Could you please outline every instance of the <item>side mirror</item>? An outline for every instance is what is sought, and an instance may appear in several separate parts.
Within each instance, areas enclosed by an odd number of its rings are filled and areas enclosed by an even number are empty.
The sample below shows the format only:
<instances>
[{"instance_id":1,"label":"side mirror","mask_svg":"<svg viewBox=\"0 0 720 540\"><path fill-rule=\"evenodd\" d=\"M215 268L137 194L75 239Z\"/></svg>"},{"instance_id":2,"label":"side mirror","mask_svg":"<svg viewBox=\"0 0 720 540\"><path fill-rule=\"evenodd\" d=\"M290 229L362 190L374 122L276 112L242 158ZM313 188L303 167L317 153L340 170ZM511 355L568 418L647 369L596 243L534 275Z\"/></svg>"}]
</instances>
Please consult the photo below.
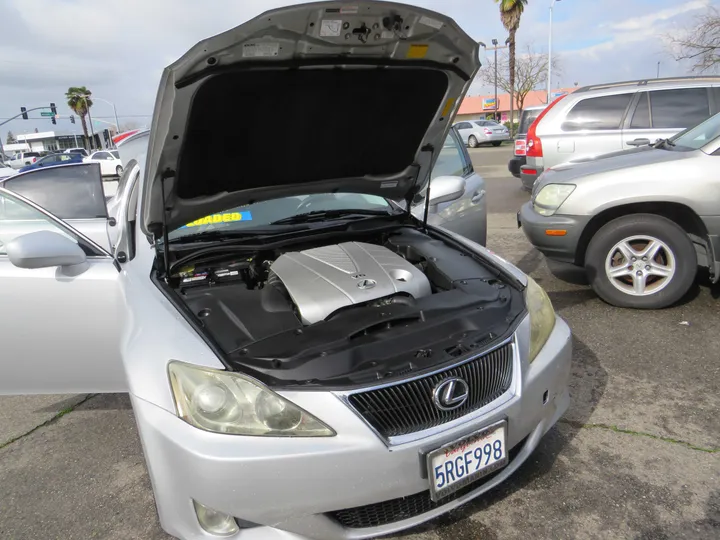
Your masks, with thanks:
<instances>
[{"instance_id":1,"label":"side mirror","mask_svg":"<svg viewBox=\"0 0 720 540\"><path fill-rule=\"evenodd\" d=\"M455 176L439 176L432 180L430 184L430 198L429 202L430 206L436 205L442 203L454 201L463 196L467 184L463 178Z\"/></svg>"},{"instance_id":2,"label":"side mirror","mask_svg":"<svg viewBox=\"0 0 720 540\"><path fill-rule=\"evenodd\" d=\"M58 233L50 231L40 231L17 236L6 245L7 256L13 265L20 268L35 269L62 266L73 266L86 262L86 255L77 243Z\"/></svg>"}]
</instances>

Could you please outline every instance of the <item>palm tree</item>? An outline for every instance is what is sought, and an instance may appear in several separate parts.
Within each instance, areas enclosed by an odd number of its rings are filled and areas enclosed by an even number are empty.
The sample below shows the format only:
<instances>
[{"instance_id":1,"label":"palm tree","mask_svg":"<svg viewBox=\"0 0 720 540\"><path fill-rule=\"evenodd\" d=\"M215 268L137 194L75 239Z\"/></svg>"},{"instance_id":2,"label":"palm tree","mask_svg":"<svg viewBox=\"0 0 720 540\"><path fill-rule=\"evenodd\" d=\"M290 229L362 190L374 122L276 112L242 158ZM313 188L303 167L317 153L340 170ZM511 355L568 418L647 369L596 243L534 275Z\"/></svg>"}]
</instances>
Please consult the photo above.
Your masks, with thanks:
<instances>
[{"instance_id":1,"label":"palm tree","mask_svg":"<svg viewBox=\"0 0 720 540\"><path fill-rule=\"evenodd\" d=\"M66 93L67 105L74 113L80 117L83 131L86 140L89 139L86 118L90 107L92 107L93 103L89 98L91 91L84 86L79 87L70 87Z\"/></svg>"},{"instance_id":2,"label":"palm tree","mask_svg":"<svg viewBox=\"0 0 720 540\"><path fill-rule=\"evenodd\" d=\"M521 17L528 0L495 0L499 5L501 21L509 34L508 44L509 46L509 86L511 90L511 115L513 108L513 92L515 88L515 36L519 26ZM514 125L512 115L510 121L511 134Z\"/></svg>"}]
</instances>

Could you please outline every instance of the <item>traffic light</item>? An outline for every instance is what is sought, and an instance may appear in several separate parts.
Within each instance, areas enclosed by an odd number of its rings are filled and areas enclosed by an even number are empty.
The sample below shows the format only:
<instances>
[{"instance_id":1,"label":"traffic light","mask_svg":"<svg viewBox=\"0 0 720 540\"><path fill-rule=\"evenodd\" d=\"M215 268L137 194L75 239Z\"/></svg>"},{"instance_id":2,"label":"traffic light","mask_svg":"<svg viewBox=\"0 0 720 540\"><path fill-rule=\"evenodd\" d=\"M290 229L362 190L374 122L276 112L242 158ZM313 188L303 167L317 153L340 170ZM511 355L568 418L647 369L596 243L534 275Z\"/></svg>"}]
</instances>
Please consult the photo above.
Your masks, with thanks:
<instances>
[{"instance_id":1,"label":"traffic light","mask_svg":"<svg viewBox=\"0 0 720 540\"><path fill-rule=\"evenodd\" d=\"M73 124L75 124L75 119L74 115L70 115L69 118L70 122Z\"/></svg>"},{"instance_id":2,"label":"traffic light","mask_svg":"<svg viewBox=\"0 0 720 540\"><path fill-rule=\"evenodd\" d=\"M25 107L21 107L20 109L22 114L22 118L26 120L28 119L27 111Z\"/></svg>"},{"instance_id":3,"label":"traffic light","mask_svg":"<svg viewBox=\"0 0 720 540\"><path fill-rule=\"evenodd\" d=\"M50 108L53 115L51 118L52 124L56 125L57 124L56 120L57 112L55 103L50 103Z\"/></svg>"}]
</instances>

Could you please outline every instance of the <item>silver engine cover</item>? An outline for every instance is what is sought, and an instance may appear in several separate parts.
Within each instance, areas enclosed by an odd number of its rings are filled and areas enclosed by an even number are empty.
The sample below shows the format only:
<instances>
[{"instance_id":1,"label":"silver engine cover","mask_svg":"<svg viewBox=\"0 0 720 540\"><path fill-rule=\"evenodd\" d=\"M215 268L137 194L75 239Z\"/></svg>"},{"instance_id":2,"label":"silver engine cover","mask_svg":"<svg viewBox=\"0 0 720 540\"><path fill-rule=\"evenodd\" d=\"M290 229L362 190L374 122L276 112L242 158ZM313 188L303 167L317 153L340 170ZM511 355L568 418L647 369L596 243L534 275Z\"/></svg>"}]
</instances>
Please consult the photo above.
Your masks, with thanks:
<instances>
[{"instance_id":1,"label":"silver engine cover","mask_svg":"<svg viewBox=\"0 0 720 540\"><path fill-rule=\"evenodd\" d=\"M417 298L431 294L430 282L423 273L403 258L384 247L366 243L349 242L296 252L282 254L270 267L270 280L280 279L297 307L304 324L312 324L323 320L337 310L350 305L364 303L398 293L405 293Z\"/></svg>"}]
</instances>

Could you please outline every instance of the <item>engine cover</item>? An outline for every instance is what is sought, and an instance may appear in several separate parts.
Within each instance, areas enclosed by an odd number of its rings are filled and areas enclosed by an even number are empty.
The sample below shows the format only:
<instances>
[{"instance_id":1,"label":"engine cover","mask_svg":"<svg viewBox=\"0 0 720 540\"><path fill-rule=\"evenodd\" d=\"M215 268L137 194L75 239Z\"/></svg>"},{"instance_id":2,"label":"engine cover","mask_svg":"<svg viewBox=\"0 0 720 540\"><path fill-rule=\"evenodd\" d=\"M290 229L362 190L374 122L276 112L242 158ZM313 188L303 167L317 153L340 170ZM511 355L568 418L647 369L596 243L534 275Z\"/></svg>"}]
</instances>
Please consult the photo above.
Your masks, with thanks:
<instances>
[{"instance_id":1,"label":"engine cover","mask_svg":"<svg viewBox=\"0 0 720 540\"><path fill-rule=\"evenodd\" d=\"M349 242L301 251L284 253L270 267L270 280L280 279L296 306L304 324L312 324L323 320L338 309L351 305L364 303L398 293L407 293L416 299L431 294L430 282L423 273L403 258L384 247L366 243Z\"/></svg>"}]
</instances>

